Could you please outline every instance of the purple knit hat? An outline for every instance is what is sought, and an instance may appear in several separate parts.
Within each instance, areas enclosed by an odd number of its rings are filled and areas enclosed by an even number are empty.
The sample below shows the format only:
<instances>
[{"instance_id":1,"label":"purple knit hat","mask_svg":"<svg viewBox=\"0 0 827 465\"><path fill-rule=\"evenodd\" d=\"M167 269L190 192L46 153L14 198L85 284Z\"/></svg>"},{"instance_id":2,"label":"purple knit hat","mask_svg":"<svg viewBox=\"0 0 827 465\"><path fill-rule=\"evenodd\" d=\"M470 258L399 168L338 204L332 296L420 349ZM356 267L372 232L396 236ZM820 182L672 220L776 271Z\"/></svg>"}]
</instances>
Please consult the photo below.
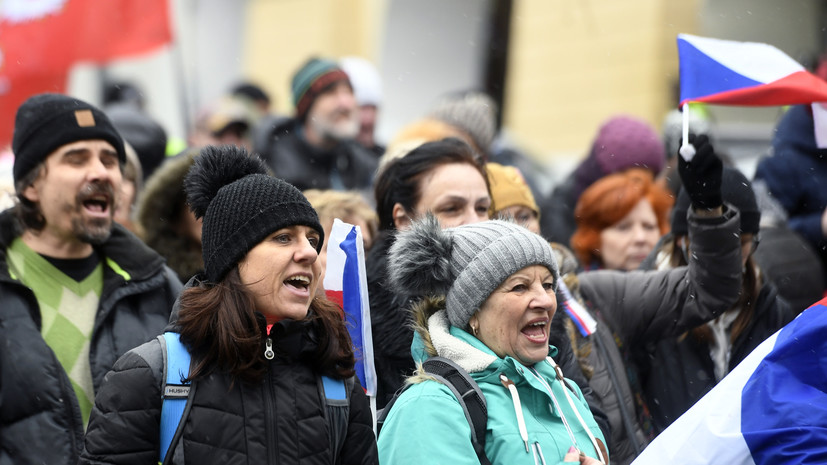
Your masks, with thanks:
<instances>
[{"instance_id":1,"label":"purple knit hat","mask_svg":"<svg viewBox=\"0 0 827 465\"><path fill-rule=\"evenodd\" d=\"M657 174L662 170L666 159L664 145L658 134L649 124L642 120L628 115L619 115L611 118L602 124L593 142L589 156L577 169L576 176L578 192L581 193L593 183L604 176L634 167L641 168L646 168Z\"/></svg>"}]
</instances>

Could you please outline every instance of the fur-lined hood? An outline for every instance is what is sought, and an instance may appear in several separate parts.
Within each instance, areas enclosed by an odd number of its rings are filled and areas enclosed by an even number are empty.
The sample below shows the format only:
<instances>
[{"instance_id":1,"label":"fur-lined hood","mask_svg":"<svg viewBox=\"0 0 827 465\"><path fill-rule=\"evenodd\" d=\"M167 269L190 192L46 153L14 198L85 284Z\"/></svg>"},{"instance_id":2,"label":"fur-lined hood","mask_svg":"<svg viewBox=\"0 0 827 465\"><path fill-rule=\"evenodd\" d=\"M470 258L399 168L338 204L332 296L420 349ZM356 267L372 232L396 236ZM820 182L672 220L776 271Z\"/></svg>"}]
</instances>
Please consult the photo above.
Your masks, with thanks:
<instances>
[{"instance_id":1,"label":"fur-lined hood","mask_svg":"<svg viewBox=\"0 0 827 465\"><path fill-rule=\"evenodd\" d=\"M186 200L183 185L184 179L199 150L192 149L166 161L156 170L148 180L144 191L138 202L137 220L145 232L145 243L166 258L168 264L178 275L182 282L186 282L190 277L203 269L203 260L201 254L201 246L190 239L182 236L175 230L176 222L175 215L179 202Z\"/></svg>"}]
</instances>

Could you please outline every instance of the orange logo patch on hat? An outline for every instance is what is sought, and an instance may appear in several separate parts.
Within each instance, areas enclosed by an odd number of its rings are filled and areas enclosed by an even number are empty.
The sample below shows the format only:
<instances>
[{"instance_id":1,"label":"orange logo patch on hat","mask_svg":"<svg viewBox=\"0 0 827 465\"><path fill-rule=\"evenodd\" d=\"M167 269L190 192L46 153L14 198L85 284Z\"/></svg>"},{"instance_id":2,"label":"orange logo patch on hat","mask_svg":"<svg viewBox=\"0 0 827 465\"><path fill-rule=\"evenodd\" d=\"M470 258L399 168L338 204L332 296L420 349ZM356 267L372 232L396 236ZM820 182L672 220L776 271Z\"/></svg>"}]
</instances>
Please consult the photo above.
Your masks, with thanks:
<instances>
[{"instance_id":1,"label":"orange logo patch on hat","mask_svg":"<svg viewBox=\"0 0 827 465\"><path fill-rule=\"evenodd\" d=\"M94 117L92 111L88 109L82 110L75 110L75 116L76 120L79 127L92 127L96 125Z\"/></svg>"}]
</instances>

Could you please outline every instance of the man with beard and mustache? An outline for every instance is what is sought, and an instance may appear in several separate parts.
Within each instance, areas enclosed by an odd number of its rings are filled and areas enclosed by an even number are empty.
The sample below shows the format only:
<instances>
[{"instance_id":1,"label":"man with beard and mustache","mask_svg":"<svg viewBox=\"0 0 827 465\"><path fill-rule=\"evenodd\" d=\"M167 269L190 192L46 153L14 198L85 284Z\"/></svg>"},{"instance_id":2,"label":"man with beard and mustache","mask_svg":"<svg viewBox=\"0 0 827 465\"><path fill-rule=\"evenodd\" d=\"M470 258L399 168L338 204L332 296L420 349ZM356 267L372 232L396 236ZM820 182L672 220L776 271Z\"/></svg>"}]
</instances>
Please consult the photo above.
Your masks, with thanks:
<instances>
[{"instance_id":1,"label":"man with beard and mustache","mask_svg":"<svg viewBox=\"0 0 827 465\"><path fill-rule=\"evenodd\" d=\"M296 112L295 118L287 119L276 125L269 135L267 148L262 149L262 155L275 175L301 189L368 190L377 164L375 156L355 140L360 128L359 110L348 75L334 62L326 59L311 58L293 76L291 86Z\"/></svg>"},{"instance_id":2,"label":"man with beard and mustache","mask_svg":"<svg viewBox=\"0 0 827 465\"><path fill-rule=\"evenodd\" d=\"M168 322L170 311L182 285L161 257L112 219L121 186L125 152L123 140L104 113L86 102L58 94L42 94L29 98L17 110L12 146L15 157L13 168L17 205L0 213L0 463L75 464L82 447L82 439L97 388L120 355L160 334Z\"/></svg>"}]
</instances>

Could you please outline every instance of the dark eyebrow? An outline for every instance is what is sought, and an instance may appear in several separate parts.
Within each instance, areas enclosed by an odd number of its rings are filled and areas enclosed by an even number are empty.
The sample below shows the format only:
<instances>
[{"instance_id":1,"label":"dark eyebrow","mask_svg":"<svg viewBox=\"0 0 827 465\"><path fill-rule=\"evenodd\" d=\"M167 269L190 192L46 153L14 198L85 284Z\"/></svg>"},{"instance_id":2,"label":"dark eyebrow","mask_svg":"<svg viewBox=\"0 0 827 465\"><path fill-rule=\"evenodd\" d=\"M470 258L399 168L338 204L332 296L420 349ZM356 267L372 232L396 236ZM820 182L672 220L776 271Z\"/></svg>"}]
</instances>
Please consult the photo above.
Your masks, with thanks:
<instances>
[{"instance_id":1,"label":"dark eyebrow","mask_svg":"<svg viewBox=\"0 0 827 465\"><path fill-rule=\"evenodd\" d=\"M85 148L75 148L73 149L68 150L63 153L63 157L68 156L79 154L87 154L89 153L89 149Z\"/></svg>"}]
</instances>

